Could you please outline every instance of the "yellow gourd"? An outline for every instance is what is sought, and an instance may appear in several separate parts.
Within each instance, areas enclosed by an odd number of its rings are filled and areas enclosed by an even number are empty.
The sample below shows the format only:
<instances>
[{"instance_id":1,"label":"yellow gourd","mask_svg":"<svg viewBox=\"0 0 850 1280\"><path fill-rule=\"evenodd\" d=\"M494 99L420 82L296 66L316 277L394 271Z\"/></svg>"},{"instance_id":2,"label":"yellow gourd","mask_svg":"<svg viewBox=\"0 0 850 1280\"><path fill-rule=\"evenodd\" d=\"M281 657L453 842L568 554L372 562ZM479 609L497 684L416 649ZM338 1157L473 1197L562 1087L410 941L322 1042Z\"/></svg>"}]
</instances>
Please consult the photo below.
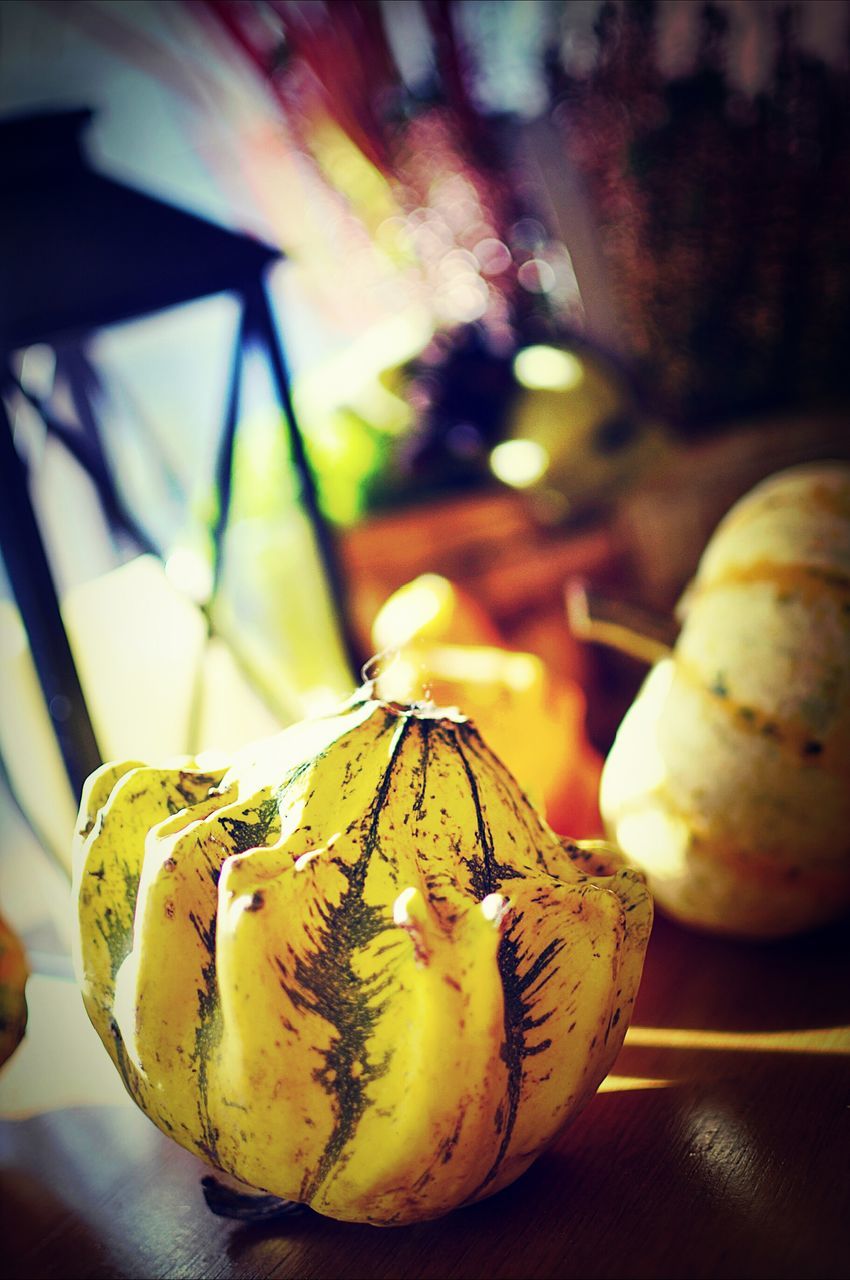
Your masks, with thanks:
<instances>
[{"instance_id":1,"label":"yellow gourd","mask_svg":"<svg viewBox=\"0 0 850 1280\"><path fill-rule=\"evenodd\" d=\"M794 467L761 483L729 512L708 544L680 610L684 624L671 656L656 665L624 720L603 771L600 803L608 832L646 875L659 904L689 925L756 938L787 935L833 919L850 907L850 466L836 462Z\"/></svg>"},{"instance_id":2,"label":"yellow gourd","mask_svg":"<svg viewBox=\"0 0 850 1280\"><path fill-rule=\"evenodd\" d=\"M558 840L466 718L458 712L384 702L367 685L336 714L299 724L227 761L181 761L170 766L106 765L91 777L84 792L74 859L79 918L78 965L87 1010L134 1099L153 1121L185 1147L250 1187L311 1205L331 1217L389 1225L431 1218L490 1194L517 1178L595 1091L619 1051L634 1001L651 923L652 903L639 874L620 868L612 850Z\"/></svg>"}]
</instances>

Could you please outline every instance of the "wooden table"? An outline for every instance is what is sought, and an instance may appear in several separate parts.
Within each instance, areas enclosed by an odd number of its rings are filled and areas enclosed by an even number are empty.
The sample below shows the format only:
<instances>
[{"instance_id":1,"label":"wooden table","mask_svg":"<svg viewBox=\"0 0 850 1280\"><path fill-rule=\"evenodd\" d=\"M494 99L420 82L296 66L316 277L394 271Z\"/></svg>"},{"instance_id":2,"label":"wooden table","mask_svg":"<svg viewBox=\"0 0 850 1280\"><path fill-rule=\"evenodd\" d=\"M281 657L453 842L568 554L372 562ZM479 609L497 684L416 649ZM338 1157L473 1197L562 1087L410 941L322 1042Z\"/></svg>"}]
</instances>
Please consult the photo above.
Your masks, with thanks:
<instances>
[{"instance_id":1,"label":"wooden table","mask_svg":"<svg viewBox=\"0 0 850 1280\"><path fill-rule=\"evenodd\" d=\"M69 1106L70 1098L42 1099L35 1114L0 1123L0 1274L11 1277L418 1277L709 1277L727 1280L846 1277L850 1272L850 935L846 925L789 943L752 946L699 937L660 919L654 931L634 1024L612 1075L575 1123L519 1182L493 1199L436 1222L387 1230L339 1224L308 1213L277 1227L237 1226L208 1214L198 1184L204 1168L111 1092L99 1056L86 1079L101 1101ZM41 1071L70 1087L100 1046L91 1042L39 1064L25 1063L30 1081ZM78 1014L76 992L66 983L64 1002Z\"/></svg>"}]
</instances>

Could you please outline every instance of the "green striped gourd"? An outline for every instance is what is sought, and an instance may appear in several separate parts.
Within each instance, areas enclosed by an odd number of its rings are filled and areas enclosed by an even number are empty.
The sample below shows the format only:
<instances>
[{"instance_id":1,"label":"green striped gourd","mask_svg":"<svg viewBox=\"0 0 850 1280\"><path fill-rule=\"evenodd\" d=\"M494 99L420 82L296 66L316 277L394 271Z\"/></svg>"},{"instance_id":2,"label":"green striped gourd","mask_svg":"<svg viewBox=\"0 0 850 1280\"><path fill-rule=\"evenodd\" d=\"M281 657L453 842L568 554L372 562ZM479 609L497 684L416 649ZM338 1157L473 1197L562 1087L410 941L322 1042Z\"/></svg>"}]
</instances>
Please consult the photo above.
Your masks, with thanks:
<instances>
[{"instance_id":1,"label":"green striped gourd","mask_svg":"<svg viewBox=\"0 0 850 1280\"><path fill-rule=\"evenodd\" d=\"M189 1150L251 1187L303 1203L337 1218L391 1225L429 1218L493 1193L517 1177L592 1095L614 1060L629 1022L651 922L651 900L639 874L619 868L610 849L559 841L467 720L454 710L384 703L367 686L335 715L297 725L227 762L183 761L166 768L130 763L103 766L86 784L75 851L75 882L79 913L78 965L86 1007L132 1097L158 1126Z\"/></svg>"}]
</instances>

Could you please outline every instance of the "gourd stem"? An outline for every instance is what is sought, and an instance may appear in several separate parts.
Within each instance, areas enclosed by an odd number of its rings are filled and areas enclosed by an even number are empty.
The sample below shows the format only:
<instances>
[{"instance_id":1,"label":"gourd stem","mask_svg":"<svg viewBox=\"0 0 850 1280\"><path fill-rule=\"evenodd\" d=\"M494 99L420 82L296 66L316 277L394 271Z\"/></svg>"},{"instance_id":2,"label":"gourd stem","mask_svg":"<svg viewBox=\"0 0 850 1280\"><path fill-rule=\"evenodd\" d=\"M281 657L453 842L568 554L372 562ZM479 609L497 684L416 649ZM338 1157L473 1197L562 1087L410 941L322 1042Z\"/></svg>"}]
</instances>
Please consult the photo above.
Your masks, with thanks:
<instances>
[{"instance_id":1,"label":"gourd stem","mask_svg":"<svg viewBox=\"0 0 850 1280\"><path fill-rule=\"evenodd\" d=\"M306 1213L309 1206L269 1194L238 1190L210 1174L200 1179L205 1201L211 1212L217 1216L248 1222L272 1222Z\"/></svg>"},{"instance_id":2,"label":"gourd stem","mask_svg":"<svg viewBox=\"0 0 850 1280\"><path fill-rule=\"evenodd\" d=\"M649 665L670 656L678 628L674 619L633 605L605 598L589 591L580 581L570 581L565 590L566 613L571 631L579 639L608 646Z\"/></svg>"}]
</instances>

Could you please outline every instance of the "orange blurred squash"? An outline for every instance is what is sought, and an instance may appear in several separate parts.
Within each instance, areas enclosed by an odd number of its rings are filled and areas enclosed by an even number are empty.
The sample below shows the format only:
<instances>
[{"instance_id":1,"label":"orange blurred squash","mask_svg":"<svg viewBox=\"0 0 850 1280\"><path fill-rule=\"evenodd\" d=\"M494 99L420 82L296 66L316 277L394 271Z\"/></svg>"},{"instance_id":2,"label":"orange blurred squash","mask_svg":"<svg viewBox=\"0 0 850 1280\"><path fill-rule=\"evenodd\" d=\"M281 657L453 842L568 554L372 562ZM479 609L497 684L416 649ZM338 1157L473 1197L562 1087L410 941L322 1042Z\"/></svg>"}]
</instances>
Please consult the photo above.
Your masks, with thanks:
<instances>
[{"instance_id":1,"label":"orange blurred squash","mask_svg":"<svg viewBox=\"0 0 850 1280\"><path fill-rule=\"evenodd\" d=\"M24 1036L27 1020L27 1010L25 987L29 971L23 946L17 935L6 921L0 916L0 1067L9 1059Z\"/></svg>"},{"instance_id":2,"label":"orange blurred squash","mask_svg":"<svg viewBox=\"0 0 850 1280\"><path fill-rule=\"evenodd\" d=\"M372 638L380 657L376 674L378 693L389 701L432 701L441 706L454 705L471 718L556 831L576 837L600 834L602 827L597 800L601 760L586 740L584 729L585 701L578 684L553 675L537 655L506 650L500 643L498 631L477 602L446 579L429 573L403 586L387 600L374 622Z\"/></svg>"}]
</instances>

